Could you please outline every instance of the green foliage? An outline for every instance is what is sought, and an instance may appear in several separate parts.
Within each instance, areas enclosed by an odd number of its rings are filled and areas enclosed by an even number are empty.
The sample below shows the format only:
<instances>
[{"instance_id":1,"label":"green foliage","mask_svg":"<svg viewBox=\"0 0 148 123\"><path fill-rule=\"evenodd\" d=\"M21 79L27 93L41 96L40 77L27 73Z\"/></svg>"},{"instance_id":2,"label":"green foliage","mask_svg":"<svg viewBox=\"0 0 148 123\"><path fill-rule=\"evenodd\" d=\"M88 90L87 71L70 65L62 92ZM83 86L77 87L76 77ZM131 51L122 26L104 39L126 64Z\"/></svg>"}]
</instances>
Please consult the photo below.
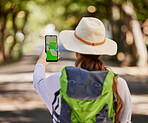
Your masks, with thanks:
<instances>
[{"instance_id":1,"label":"green foliage","mask_svg":"<svg viewBox=\"0 0 148 123\"><path fill-rule=\"evenodd\" d=\"M4 38L0 33L0 48L2 45L2 39L5 43L8 36L12 36L14 37L14 41L6 47L5 51L6 50L8 54L10 53L13 55L14 50L18 50L19 53L23 49L18 49L22 48L23 42L31 42L35 41L40 40L39 36L41 32L42 29L48 24L55 24L56 28L56 30L60 31L64 29L74 29L81 18L81 17L86 16L91 16L96 17L102 20L111 20L112 13L110 8L114 5L118 6L120 9L124 3L128 2L124 0L1 0L0 5L0 25L4 25L4 20L6 15L7 16L6 23L5 32L0 31L4 34ZM148 17L148 1L146 0L131 0L134 6L135 12L136 10L137 18L141 21L145 21ZM17 31L23 33L25 37L23 41L22 42L17 41L16 36ZM95 7L96 11L92 13L88 12L88 7L91 6L91 5ZM15 45L19 42L20 46L20 47L15 49ZM122 13L121 13L119 22L121 20L123 16ZM6 46L8 44L6 42L5 44ZM12 52L10 51L8 50L12 50Z\"/></svg>"},{"instance_id":2,"label":"green foliage","mask_svg":"<svg viewBox=\"0 0 148 123\"><path fill-rule=\"evenodd\" d=\"M148 8L147 10L148 6L148 1L146 0L132 0L134 7L135 10L137 15L138 20L145 21L148 17Z\"/></svg>"}]
</instances>

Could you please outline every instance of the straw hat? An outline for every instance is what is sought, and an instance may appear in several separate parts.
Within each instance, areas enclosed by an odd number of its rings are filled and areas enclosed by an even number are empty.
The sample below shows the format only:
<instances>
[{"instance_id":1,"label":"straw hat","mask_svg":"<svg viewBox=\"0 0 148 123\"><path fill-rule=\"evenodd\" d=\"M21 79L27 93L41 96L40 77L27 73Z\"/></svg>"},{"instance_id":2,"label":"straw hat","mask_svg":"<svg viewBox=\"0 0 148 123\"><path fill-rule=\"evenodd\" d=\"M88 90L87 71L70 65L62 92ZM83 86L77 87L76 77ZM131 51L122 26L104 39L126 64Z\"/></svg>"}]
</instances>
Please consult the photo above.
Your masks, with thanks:
<instances>
[{"instance_id":1,"label":"straw hat","mask_svg":"<svg viewBox=\"0 0 148 123\"><path fill-rule=\"evenodd\" d=\"M59 37L60 40L65 48L68 50L76 52L83 54L101 55L115 55L117 51L117 46L116 42L112 40L105 37L105 29L104 25L99 19L91 17L83 17L80 21L78 25L75 30L64 30L60 32Z\"/></svg>"}]
</instances>

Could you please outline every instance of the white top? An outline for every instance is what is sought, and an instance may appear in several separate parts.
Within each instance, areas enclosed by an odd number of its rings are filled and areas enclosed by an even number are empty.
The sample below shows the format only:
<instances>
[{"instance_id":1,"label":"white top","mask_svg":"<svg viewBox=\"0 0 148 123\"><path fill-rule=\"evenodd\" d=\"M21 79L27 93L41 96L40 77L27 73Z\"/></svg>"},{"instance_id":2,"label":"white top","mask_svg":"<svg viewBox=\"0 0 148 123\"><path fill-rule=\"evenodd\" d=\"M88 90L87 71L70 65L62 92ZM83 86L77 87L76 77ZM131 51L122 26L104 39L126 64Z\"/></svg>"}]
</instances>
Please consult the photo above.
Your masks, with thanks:
<instances>
[{"instance_id":1,"label":"white top","mask_svg":"<svg viewBox=\"0 0 148 123\"><path fill-rule=\"evenodd\" d=\"M57 106L59 107L56 110L56 112L59 116L60 114L60 106L61 108L60 100L60 96L59 94L57 98L55 97L55 93L61 88L60 85L60 79L61 73L57 73L53 74L50 76L46 78L45 75L45 66L43 64L39 63L37 63L35 67L33 78L33 83L35 88L37 92L45 103L47 107L51 114L52 114L53 108L55 108ZM130 93L126 82L123 78L119 77L118 80L118 84L117 86L118 92L122 100L124 105L121 113L120 118L121 123L131 123L131 119L132 109ZM53 123L56 123L57 118L55 117L57 116L53 116ZM53 106L52 104L55 99L57 100L56 101Z\"/></svg>"}]
</instances>

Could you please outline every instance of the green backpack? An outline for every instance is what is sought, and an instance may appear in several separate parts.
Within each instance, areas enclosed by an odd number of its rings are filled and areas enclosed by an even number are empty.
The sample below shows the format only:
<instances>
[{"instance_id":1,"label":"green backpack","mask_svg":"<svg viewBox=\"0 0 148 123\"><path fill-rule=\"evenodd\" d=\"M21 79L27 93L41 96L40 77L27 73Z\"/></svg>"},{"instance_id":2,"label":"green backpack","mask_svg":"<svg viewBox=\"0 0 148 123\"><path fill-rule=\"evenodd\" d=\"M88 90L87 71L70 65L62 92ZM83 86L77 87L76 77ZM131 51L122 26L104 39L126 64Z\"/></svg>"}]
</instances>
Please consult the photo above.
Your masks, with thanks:
<instances>
[{"instance_id":1,"label":"green backpack","mask_svg":"<svg viewBox=\"0 0 148 123\"><path fill-rule=\"evenodd\" d=\"M115 114L114 105L114 96L112 88L114 73L110 71L92 71L92 72L76 67L67 67L63 68L62 73L60 80L61 86L60 92L61 100L61 113L59 117L59 122L62 123L113 123L115 118L114 119Z\"/></svg>"}]
</instances>

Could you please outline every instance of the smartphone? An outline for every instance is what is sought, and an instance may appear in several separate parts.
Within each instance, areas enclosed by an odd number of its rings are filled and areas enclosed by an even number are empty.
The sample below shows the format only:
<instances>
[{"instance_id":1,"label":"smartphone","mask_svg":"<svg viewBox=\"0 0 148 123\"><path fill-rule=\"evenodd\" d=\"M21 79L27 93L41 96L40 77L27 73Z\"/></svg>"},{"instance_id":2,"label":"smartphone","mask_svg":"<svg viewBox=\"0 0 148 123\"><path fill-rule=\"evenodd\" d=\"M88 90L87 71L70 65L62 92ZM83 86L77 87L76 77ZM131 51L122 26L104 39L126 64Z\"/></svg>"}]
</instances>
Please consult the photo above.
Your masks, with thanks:
<instances>
[{"instance_id":1,"label":"smartphone","mask_svg":"<svg viewBox=\"0 0 148 123\"><path fill-rule=\"evenodd\" d=\"M58 49L57 51L58 47L57 40L57 36L55 35L46 35L45 38L45 51L47 55L46 60L47 62L51 62L58 61Z\"/></svg>"}]
</instances>

